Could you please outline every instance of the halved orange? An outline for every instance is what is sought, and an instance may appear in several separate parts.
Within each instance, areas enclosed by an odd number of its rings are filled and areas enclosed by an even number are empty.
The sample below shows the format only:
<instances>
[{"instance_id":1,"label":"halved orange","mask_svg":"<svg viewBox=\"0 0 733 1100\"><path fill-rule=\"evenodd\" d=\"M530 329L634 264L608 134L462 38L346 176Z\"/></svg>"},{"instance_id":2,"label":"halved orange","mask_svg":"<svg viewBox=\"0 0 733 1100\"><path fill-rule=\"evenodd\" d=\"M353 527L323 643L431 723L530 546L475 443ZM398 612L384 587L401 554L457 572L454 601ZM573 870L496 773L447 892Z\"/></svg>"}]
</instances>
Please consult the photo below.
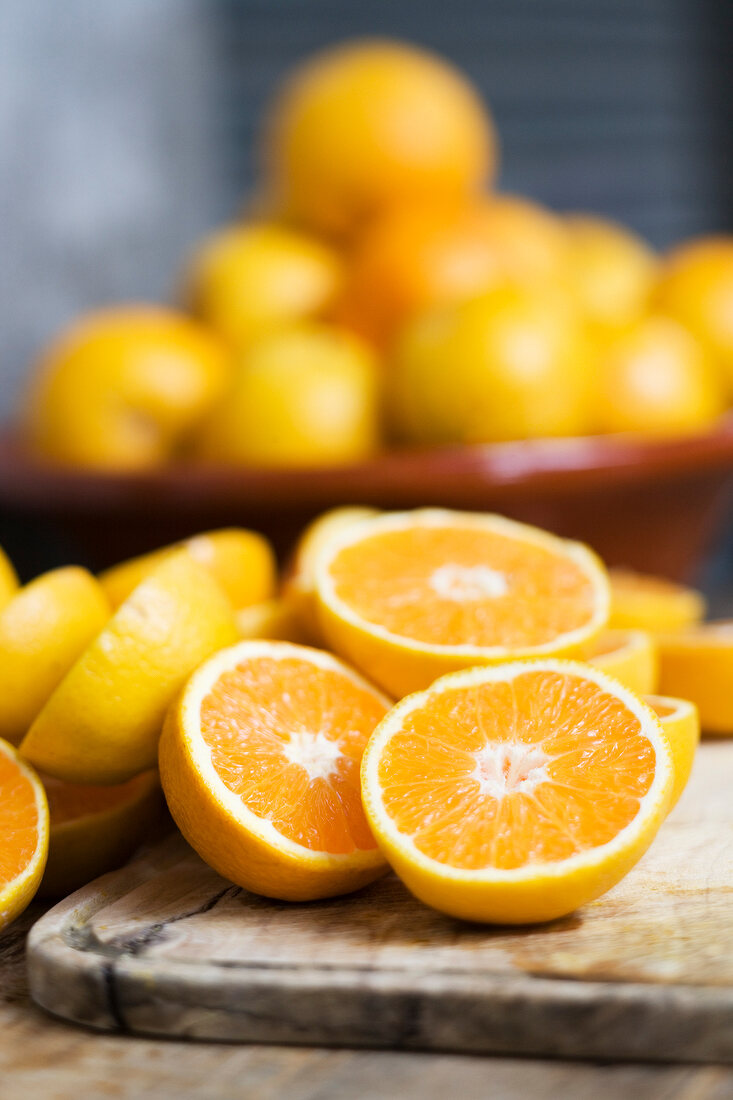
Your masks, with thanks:
<instances>
[{"instance_id":1,"label":"halved orange","mask_svg":"<svg viewBox=\"0 0 733 1100\"><path fill-rule=\"evenodd\" d=\"M690 777L695 754L700 737L700 723L697 707L689 700L657 695L646 695L645 700L658 716L669 742L674 763L675 777L670 806L670 810L676 805Z\"/></svg>"},{"instance_id":2,"label":"halved orange","mask_svg":"<svg viewBox=\"0 0 733 1100\"><path fill-rule=\"evenodd\" d=\"M653 693L656 689L658 677L658 659L656 643L650 634L642 630L606 630L587 647L583 655L586 661L620 680L623 684L638 694L643 695Z\"/></svg>"},{"instance_id":3,"label":"halved orange","mask_svg":"<svg viewBox=\"0 0 733 1100\"><path fill-rule=\"evenodd\" d=\"M47 858L49 838L49 815L47 801L42 784L32 768L21 759L17 752L9 743L0 738L0 931L25 909L37 891Z\"/></svg>"},{"instance_id":4,"label":"halved orange","mask_svg":"<svg viewBox=\"0 0 733 1100\"><path fill-rule=\"evenodd\" d=\"M438 675L472 665L489 664L512 658L576 654L601 631L609 615L609 586L603 565L588 548L502 517L435 509L426 509L402 513L386 513L354 524L328 542L316 564L316 586L322 630L328 645L395 697L427 687Z\"/></svg>"},{"instance_id":5,"label":"halved orange","mask_svg":"<svg viewBox=\"0 0 733 1100\"><path fill-rule=\"evenodd\" d=\"M426 691L404 699L381 722L367 745L362 764L363 804L372 830L392 866L417 898L448 914L472 920L500 923L531 923L557 918L596 898L620 880L648 848L667 812L674 779L671 751L656 714L631 692L601 671L576 662L549 659L470 669L441 678Z\"/></svg>"},{"instance_id":6,"label":"halved orange","mask_svg":"<svg viewBox=\"0 0 733 1100\"><path fill-rule=\"evenodd\" d=\"M50 835L48 859L39 890L41 896L58 897L65 896L100 875L123 864L148 834L161 808L162 800L157 770L143 773L122 784L102 787L71 784L45 776L41 777L48 801L50 816Z\"/></svg>"},{"instance_id":7,"label":"halved orange","mask_svg":"<svg viewBox=\"0 0 733 1100\"><path fill-rule=\"evenodd\" d=\"M722 620L701 624L679 633L662 634L657 637L660 659L659 692L691 700L698 708L703 733L725 736L733 734L733 620Z\"/></svg>"},{"instance_id":8,"label":"halved orange","mask_svg":"<svg viewBox=\"0 0 733 1100\"><path fill-rule=\"evenodd\" d=\"M387 866L367 825L361 803L359 770L364 744L389 707L389 701L346 665L325 652L283 642L246 641L215 654L194 673L168 714L159 752L161 778L169 807L184 836L207 863L235 883L263 895L286 900L307 900L355 890L383 874Z\"/></svg>"},{"instance_id":9,"label":"halved orange","mask_svg":"<svg viewBox=\"0 0 733 1100\"><path fill-rule=\"evenodd\" d=\"M613 567L609 572L611 588L611 610L609 626L620 629L641 629L651 631L675 631L695 624L703 619L706 611L706 601L701 593L691 588L654 576Z\"/></svg>"}]
</instances>

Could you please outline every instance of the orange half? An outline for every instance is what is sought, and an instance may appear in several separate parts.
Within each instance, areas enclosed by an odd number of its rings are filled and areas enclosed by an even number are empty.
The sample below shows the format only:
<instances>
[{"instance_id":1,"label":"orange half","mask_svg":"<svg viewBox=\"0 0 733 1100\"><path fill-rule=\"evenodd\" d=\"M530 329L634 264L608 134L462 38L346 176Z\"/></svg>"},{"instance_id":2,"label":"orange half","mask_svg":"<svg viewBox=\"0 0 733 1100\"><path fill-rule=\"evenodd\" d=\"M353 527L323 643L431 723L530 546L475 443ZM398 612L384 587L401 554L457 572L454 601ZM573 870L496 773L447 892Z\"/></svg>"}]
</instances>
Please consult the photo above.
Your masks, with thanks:
<instances>
[{"instance_id":1,"label":"orange half","mask_svg":"<svg viewBox=\"0 0 733 1100\"><path fill-rule=\"evenodd\" d=\"M10 744L0 738L0 929L4 928L24 910L38 889L48 853L49 823L48 806L42 784L32 768L25 763Z\"/></svg>"},{"instance_id":2,"label":"orange half","mask_svg":"<svg viewBox=\"0 0 733 1100\"><path fill-rule=\"evenodd\" d=\"M445 913L475 921L520 923L544 921L564 915L604 893L623 876L647 849L668 809L674 778L670 749L657 716L633 693L597 669L571 661L544 660L470 669L441 678L426 691L403 699L378 726L365 751L362 767L363 801L370 825L391 865L417 897Z\"/></svg>"},{"instance_id":3,"label":"orange half","mask_svg":"<svg viewBox=\"0 0 733 1100\"><path fill-rule=\"evenodd\" d=\"M281 641L246 641L216 654L199 668L169 712L160 746L161 779L170 810L185 837L206 862L231 881L263 895L288 900L303 900L334 895L358 888L382 874L386 867L362 810L359 771L362 753L368 737L389 708L389 701L357 674L330 654Z\"/></svg>"},{"instance_id":4,"label":"orange half","mask_svg":"<svg viewBox=\"0 0 733 1100\"><path fill-rule=\"evenodd\" d=\"M427 687L437 676L464 667L516 658L575 654L592 641L607 621L610 595L605 569L588 548L499 516L427 509L404 513L383 514L350 526L327 543L316 565L316 585L322 629L328 645L396 697Z\"/></svg>"}]
</instances>

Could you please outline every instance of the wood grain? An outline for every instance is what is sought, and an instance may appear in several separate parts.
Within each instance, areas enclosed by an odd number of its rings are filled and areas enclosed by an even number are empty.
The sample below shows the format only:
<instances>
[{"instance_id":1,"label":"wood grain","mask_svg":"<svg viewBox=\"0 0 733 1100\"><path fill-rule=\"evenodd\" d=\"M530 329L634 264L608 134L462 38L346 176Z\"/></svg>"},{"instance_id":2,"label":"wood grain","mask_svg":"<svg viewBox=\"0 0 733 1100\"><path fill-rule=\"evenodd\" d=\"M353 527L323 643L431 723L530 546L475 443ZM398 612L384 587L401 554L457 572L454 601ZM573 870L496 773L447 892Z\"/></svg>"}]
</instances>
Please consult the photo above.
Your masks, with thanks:
<instances>
[{"instance_id":1,"label":"wood grain","mask_svg":"<svg viewBox=\"0 0 733 1100\"><path fill-rule=\"evenodd\" d=\"M733 772L733 743L708 743L700 751L690 786L645 859L616 889L572 917L538 928L494 930L450 920L416 902L393 876L349 897L299 906L270 902L232 886L206 867L177 836L169 839L132 865L102 879L52 910L31 932L28 952L31 992L37 1002L58 1015L105 1030L218 1040L366 1046L633 1059L733 1061L733 814L728 779Z\"/></svg>"}]
</instances>

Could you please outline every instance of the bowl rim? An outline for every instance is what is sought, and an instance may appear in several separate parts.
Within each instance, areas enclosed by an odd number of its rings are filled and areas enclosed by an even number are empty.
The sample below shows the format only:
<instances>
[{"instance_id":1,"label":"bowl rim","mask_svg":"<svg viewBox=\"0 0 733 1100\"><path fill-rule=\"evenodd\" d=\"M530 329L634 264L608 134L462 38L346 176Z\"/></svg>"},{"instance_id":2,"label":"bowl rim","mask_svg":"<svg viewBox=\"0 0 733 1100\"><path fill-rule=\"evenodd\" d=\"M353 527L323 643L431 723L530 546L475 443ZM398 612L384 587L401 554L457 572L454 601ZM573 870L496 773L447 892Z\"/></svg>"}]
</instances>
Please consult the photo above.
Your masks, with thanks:
<instances>
[{"instance_id":1,"label":"bowl rim","mask_svg":"<svg viewBox=\"0 0 733 1100\"><path fill-rule=\"evenodd\" d=\"M0 506L31 510L115 511L155 506L170 511L193 510L202 505L288 506L308 507L337 502L377 503L386 498L395 506L416 500L422 487L430 497L455 498L458 504L482 493L496 497L577 492L631 484L640 485L709 473L733 474L733 409L708 432L661 439L628 434L538 439L486 444L424 448L396 448L350 465L301 468L249 468L182 460L144 471L104 471L52 465L29 454L12 427L0 431Z\"/></svg>"}]
</instances>

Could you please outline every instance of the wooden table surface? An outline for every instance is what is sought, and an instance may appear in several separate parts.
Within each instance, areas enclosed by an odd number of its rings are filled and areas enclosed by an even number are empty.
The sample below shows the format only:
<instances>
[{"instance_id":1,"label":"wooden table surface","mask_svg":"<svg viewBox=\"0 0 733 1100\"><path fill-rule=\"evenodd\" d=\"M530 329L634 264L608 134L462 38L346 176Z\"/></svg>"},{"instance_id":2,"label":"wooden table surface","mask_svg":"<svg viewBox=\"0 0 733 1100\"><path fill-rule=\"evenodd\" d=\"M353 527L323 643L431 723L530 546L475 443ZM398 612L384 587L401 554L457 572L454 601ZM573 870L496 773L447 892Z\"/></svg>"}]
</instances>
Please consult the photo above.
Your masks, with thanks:
<instances>
[{"instance_id":1,"label":"wooden table surface","mask_svg":"<svg viewBox=\"0 0 733 1100\"><path fill-rule=\"evenodd\" d=\"M126 1098L164 1100L192 1097L207 1100L241 1097L254 1100L382 1100L400 1098L480 1100L490 1095L493 1100L542 1100L561 1096L566 1100L622 1098L626 1100L722 1100L733 1096L733 1067L571 1063L528 1059L478 1058L444 1055L154 1041L96 1034L48 1017L29 1001L23 955L26 929L44 910L35 906L0 936L0 1100L86 1100Z\"/></svg>"}]
</instances>

